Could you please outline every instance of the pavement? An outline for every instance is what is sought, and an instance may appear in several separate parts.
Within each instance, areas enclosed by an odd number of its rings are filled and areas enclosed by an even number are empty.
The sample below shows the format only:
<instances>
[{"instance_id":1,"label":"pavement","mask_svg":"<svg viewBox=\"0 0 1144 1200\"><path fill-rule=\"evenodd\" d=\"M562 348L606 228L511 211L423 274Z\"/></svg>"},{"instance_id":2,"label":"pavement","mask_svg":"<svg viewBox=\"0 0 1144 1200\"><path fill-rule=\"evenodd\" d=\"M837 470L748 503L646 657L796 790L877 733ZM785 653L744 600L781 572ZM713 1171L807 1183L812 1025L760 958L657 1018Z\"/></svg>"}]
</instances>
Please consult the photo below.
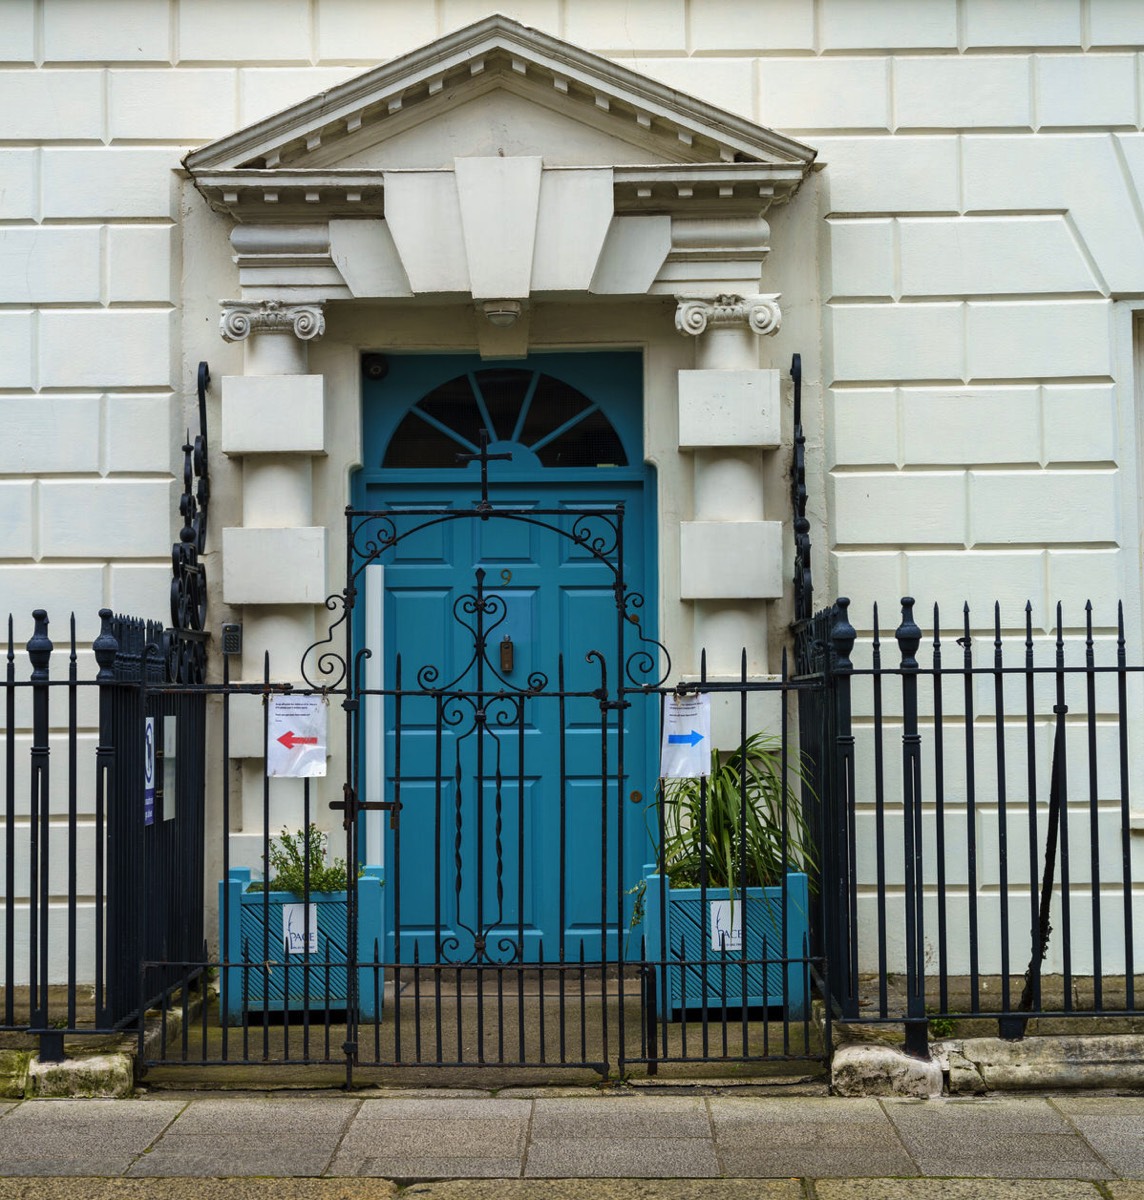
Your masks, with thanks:
<instances>
[{"instance_id":1,"label":"pavement","mask_svg":"<svg viewBox=\"0 0 1144 1200\"><path fill-rule=\"evenodd\" d=\"M324 1093L148 1093L129 1100L29 1100L0 1104L0 1199L109 1200L192 1195L207 1200L345 1200L402 1195L430 1200L580 1200L621 1195L627 1200L739 1200L846 1200L874 1197L890 1200L1144 1200L1144 1095L1015 1095L923 1100L794 1096L601 1093L590 1089L516 1089L495 1095L474 1091Z\"/></svg>"}]
</instances>

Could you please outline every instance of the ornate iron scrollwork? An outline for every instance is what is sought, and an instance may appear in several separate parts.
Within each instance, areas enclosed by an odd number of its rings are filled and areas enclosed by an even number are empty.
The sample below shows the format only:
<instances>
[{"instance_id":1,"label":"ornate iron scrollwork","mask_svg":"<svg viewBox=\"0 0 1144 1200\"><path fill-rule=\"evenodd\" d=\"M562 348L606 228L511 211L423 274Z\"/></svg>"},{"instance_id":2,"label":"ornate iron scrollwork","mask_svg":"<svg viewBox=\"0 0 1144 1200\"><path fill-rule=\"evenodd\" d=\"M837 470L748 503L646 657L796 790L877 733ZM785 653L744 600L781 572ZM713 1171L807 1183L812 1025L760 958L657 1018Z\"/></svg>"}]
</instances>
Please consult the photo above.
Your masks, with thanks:
<instances>
[{"instance_id":1,"label":"ornate iron scrollwork","mask_svg":"<svg viewBox=\"0 0 1144 1200\"><path fill-rule=\"evenodd\" d=\"M482 429L476 450L457 457L480 467L479 488L470 506L449 504L346 511L346 586L325 600L330 619L324 634L302 654L300 673L309 689L341 693L351 722L350 745L362 745L361 700L366 694L384 697L397 732L402 728L401 705L417 703L422 731L433 731L437 752L429 776L440 844L434 883L436 902L449 912L435 932L434 961L457 966L507 966L527 959L522 876L516 874L516 894L507 879L520 869L526 851L505 838L506 826L521 836L529 803L524 752L525 730L533 727L539 707L563 714L565 704L598 704L602 729L613 736L633 693L657 689L671 670L667 650L643 630L644 596L629 588L624 578L624 504L598 507L514 505L497 499L488 465L509 456L490 452L488 432ZM392 686L362 688L359 666L368 649L355 650L355 611L364 590L364 572L404 545L415 557L418 537L490 521L558 538L564 556L601 568L600 588L614 597L615 622L603 622L589 634L615 643L614 656L589 648L570 685L563 653L555 656L555 689L549 674L522 655L511 669L501 664L502 634L511 634L509 602L496 588L509 588L517 571L495 567L500 583L491 587L487 570L474 561L471 587L457 580L447 627L431 643L441 659L414 663L412 687L403 685L403 648L394 654ZM362 809L388 809L393 829L400 830L400 813L411 801L399 795L401 736L393 738L393 800L358 800L355 785L337 806L350 823ZM615 781L618 794L623 767L617 763ZM609 687L609 661L616 663Z\"/></svg>"},{"instance_id":2,"label":"ornate iron scrollwork","mask_svg":"<svg viewBox=\"0 0 1144 1200\"><path fill-rule=\"evenodd\" d=\"M806 440L802 422L801 405L801 355L795 354L792 359L791 370L794 398L794 443L791 476L791 496L793 513L795 557L794 572L794 620L796 631L800 631L813 613L813 592L811 568L811 542L809 533L810 525L806 515L808 495L806 483Z\"/></svg>"},{"instance_id":3,"label":"ornate iron scrollwork","mask_svg":"<svg viewBox=\"0 0 1144 1200\"><path fill-rule=\"evenodd\" d=\"M200 683L205 679L207 583L205 565L200 558L205 552L210 494L208 458L206 395L210 385L209 365L204 361L199 363L197 377L199 431L192 441L189 429L184 445L183 490L179 503L179 511L183 521L178 540L172 548L171 627L167 641L168 672L173 682Z\"/></svg>"}]
</instances>

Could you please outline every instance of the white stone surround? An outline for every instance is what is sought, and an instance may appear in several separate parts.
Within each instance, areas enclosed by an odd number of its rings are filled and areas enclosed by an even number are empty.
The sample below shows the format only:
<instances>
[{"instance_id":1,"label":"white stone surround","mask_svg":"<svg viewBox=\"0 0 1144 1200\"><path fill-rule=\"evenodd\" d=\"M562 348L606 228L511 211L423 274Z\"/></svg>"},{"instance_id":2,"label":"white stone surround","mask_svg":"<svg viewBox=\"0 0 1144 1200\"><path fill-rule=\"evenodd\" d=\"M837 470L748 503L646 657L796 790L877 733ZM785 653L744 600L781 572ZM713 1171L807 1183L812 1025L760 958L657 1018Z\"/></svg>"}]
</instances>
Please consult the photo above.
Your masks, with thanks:
<instances>
[{"instance_id":1,"label":"white stone surround","mask_svg":"<svg viewBox=\"0 0 1144 1200\"><path fill-rule=\"evenodd\" d=\"M682 277L695 273L681 219L644 212L619 225L588 168L570 195L543 179L530 209L538 247L571 205L583 218L583 237L532 260L526 285L502 274L503 261L465 257L464 294L594 290L601 298L590 316L567 304L529 302L523 328L532 346L619 344L645 347L649 395L648 452L660 471L662 618L666 634L693 646L729 607L710 597L684 600L684 542L726 493L709 485L721 470L751 481L736 515L763 543L786 514L782 461L789 411L775 439L770 415L743 445L735 428L711 448L683 436L685 412L710 413L742 370L770 397L794 350L803 354L817 594L862 597L850 615L865 630L874 599L893 617L899 595L969 602L987 625L994 598L1016 616L1031 598L1043 634L1059 597L1074 628L1086 598L1123 597L1136 645L1141 633L1140 383L1132 315L1144 294L1144 11L1135 0L917 0L787 0L747 5L728 0L521 0L508 15L819 150L817 171L793 204L772 210L766 273L726 291L782 293L783 327L748 364L731 355L712 363L672 326ZM210 211L179 175L184 154L487 15L480 4L311 0L96 0L10 0L0 11L0 395L8 419L0 445L0 611L47 603L58 623L74 605L82 638L91 641L97 607L164 613L176 491L172 459L196 362L207 357L220 384L213 393L215 505L209 559L213 625L234 614L224 594L223 528L245 529L243 482L257 447L218 407L250 384L242 348L217 339L220 299L262 300L257 246L229 246L230 220ZM298 379L322 378L324 459L309 407L296 446L264 449L304 457L312 476L312 529L336 528L357 436L355 353L362 347L439 347L432 322L397 305L421 284L417 270L455 269L458 260L410 264L378 225L335 216L321 250L336 296L376 298L333 313ZM614 299L612 262L643 263L663 302L635 315ZM465 346L508 353L469 306L442 307ZM727 373L698 399L679 371ZM409 178L409 207L433 185ZM780 640L787 610L780 603L770 641ZM328 555L327 582L334 587L341 566ZM308 203L303 192L261 204ZM634 202L644 181L620 180ZM786 588L788 549L776 581Z\"/></svg>"}]
</instances>

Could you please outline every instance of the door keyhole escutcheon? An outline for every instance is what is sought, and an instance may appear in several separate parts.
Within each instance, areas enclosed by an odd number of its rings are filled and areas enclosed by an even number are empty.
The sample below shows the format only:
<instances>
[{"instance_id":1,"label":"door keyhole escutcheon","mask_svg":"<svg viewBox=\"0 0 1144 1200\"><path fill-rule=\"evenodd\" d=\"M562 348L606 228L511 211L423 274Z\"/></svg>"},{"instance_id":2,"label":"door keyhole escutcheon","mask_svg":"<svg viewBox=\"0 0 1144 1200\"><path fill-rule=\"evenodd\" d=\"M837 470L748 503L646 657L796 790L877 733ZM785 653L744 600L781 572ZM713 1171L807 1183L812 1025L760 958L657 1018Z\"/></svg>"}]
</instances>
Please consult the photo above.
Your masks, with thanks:
<instances>
[{"instance_id":1,"label":"door keyhole escutcheon","mask_svg":"<svg viewBox=\"0 0 1144 1200\"><path fill-rule=\"evenodd\" d=\"M514 645L510 636L506 634L503 638L500 644L500 657L501 671L506 674L512 672L514 668Z\"/></svg>"}]
</instances>

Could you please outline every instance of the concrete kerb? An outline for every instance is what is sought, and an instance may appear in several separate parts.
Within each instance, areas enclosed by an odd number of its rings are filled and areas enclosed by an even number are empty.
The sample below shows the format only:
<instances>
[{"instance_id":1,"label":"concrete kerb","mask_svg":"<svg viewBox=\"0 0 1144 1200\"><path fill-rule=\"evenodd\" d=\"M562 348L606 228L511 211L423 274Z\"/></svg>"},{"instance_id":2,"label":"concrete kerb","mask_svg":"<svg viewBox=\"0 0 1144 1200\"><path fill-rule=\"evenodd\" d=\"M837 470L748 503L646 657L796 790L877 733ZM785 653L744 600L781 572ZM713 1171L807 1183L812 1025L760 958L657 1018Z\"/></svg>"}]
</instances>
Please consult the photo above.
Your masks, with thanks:
<instances>
[{"instance_id":1,"label":"concrete kerb","mask_svg":"<svg viewBox=\"0 0 1144 1200\"><path fill-rule=\"evenodd\" d=\"M923 1060L912 1057L895 1047L869 1043L851 1043L840 1046L834 1053L831 1064L831 1092L844 1097L881 1096L904 1096L918 1098L933 1098L943 1095L944 1074L940 1060Z\"/></svg>"},{"instance_id":2,"label":"concrete kerb","mask_svg":"<svg viewBox=\"0 0 1144 1200\"><path fill-rule=\"evenodd\" d=\"M94 1052L84 1046L82 1039L72 1040L67 1047L68 1057L61 1061L43 1062L35 1055L26 1052L0 1051L0 1098L29 1099L89 1098L94 1099L124 1099L135 1095L138 1038L136 1033L124 1033L119 1040L119 1049L101 1049ZM183 1012L181 1007L164 1012L150 1010L146 1013L143 1040L144 1056L159 1046L162 1040L177 1037L182 1028ZM198 1016L199 1003L196 999L189 1005L188 1020L194 1020Z\"/></svg>"},{"instance_id":3,"label":"concrete kerb","mask_svg":"<svg viewBox=\"0 0 1144 1200\"><path fill-rule=\"evenodd\" d=\"M989 1038L951 1039L938 1044L951 1094L980 1094L988 1091L1051 1090L1092 1090L1099 1089L1144 1090L1144 1034L1028 1037L1018 1042Z\"/></svg>"},{"instance_id":4,"label":"concrete kerb","mask_svg":"<svg viewBox=\"0 0 1144 1200\"><path fill-rule=\"evenodd\" d=\"M841 1097L898 1096L918 1098L1020 1091L1144 1091L1144 1034L1027 1037L1019 1042L989 1037L955 1038L932 1042L930 1061L911 1058L899 1046L879 1041L848 1042L836 1047L831 1060L830 1092ZM118 1050L84 1054L74 1043L69 1046L71 1057L60 1063L42 1063L30 1053L14 1050L0 1051L0 1098L122 1098L134 1095L136 1043L132 1035L125 1036ZM159 1013L149 1013L144 1048L158 1035ZM720 1090L716 1079L670 1080L673 1090L691 1082ZM166 1013L166 1038L170 1040L172 1013Z\"/></svg>"},{"instance_id":5,"label":"concrete kerb","mask_svg":"<svg viewBox=\"0 0 1144 1200\"><path fill-rule=\"evenodd\" d=\"M927 1098L948 1095L983 1094L987 1092L1085 1090L1144 1090L1144 1035L1114 1035L1027 1037L1019 1041L985 1038L949 1039L932 1043L929 1062L913 1058L896 1046L875 1042L846 1043L836 1048L831 1061L831 1091L838 1096L903 1096Z\"/></svg>"},{"instance_id":6,"label":"concrete kerb","mask_svg":"<svg viewBox=\"0 0 1144 1200\"><path fill-rule=\"evenodd\" d=\"M32 1056L28 1052L12 1050L0 1050L0 1099L22 1099L26 1094L29 1064Z\"/></svg>"},{"instance_id":7,"label":"concrete kerb","mask_svg":"<svg viewBox=\"0 0 1144 1200\"><path fill-rule=\"evenodd\" d=\"M134 1093L134 1056L126 1053L106 1053L87 1056L69 1058L59 1062L42 1062L34 1058L28 1065L26 1096L30 1098L80 1098L121 1099L130 1098Z\"/></svg>"}]
</instances>

